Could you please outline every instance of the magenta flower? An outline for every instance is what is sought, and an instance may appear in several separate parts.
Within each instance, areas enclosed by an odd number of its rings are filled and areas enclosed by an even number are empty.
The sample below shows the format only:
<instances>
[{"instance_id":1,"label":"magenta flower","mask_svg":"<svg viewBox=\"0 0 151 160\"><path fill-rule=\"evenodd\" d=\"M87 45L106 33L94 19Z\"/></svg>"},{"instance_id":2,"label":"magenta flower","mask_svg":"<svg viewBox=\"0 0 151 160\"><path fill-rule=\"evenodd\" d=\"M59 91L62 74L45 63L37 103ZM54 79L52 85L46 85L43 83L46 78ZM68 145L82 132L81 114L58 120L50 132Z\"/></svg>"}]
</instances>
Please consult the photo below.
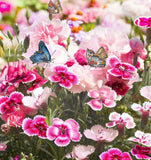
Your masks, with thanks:
<instances>
[{"instance_id":1,"label":"magenta flower","mask_svg":"<svg viewBox=\"0 0 151 160\"><path fill-rule=\"evenodd\" d=\"M0 5L0 12L2 13L6 12L10 12L11 8L11 5L5 2L2 2L1 0Z\"/></svg>"},{"instance_id":2,"label":"magenta flower","mask_svg":"<svg viewBox=\"0 0 151 160\"><path fill-rule=\"evenodd\" d=\"M53 70L55 74L49 77L49 81L50 80L53 82L59 82L59 85L66 88L70 89L72 86L73 85L78 84L78 80L77 76L70 72L69 73L67 67L63 66L55 66L53 69Z\"/></svg>"},{"instance_id":3,"label":"magenta flower","mask_svg":"<svg viewBox=\"0 0 151 160\"><path fill-rule=\"evenodd\" d=\"M39 137L44 139L47 138L46 135L46 133L48 126L45 121L46 119L46 117L40 115L36 115L33 120L29 118L25 118L23 121L22 127L24 131L24 133L28 135L28 136L32 136L37 135Z\"/></svg>"},{"instance_id":4,"label":"magenta flower","mask_svg":"<svg viewBox=\"0 0 151 160\"><path fill-rule=\"evenodd\" d=\"M124 152L122 153L120 149L116 148L112 148L107 151L109 152L104 152L98 157L102 160L111 160L109 159L114 160L132 160L128 152Z\"/></svg>"},{"instance_id":5,"label":"magenta flower","mask_svg":"<svg viewBox=\"0 0 151 160\"><path fill-rule=\"evenodd\" d=\"M72 158L78 160L89 160L88 155L92 154L95 150L95 148L94 147L89 145L87 146L82 145L78 145L74 147L72 153L71 152L72 156ZM69 155L71 154L67 154L66 158L71 158L71 155Z\"/></svg>"},{"instance_id":6,"label":"magenta flower","mask_svg":"<svg viewBox=\"0 0 151 160\"><path fill-rule=\"evenodd\" d=\"M126 127L128 129L134 128L136 125L134 121L133 117L132 117L127 113L122 113L122 115L120 115L120 114L116 112L112 112L109 116L109 120L113 121L106 124L107 127L113 127L117 125L118 129L120 134L123 135L124 133L124 127Z\"/></svg>"},{"instance_id":7,"label":"magenta flower","mask_svg":"<svg viewBox=\"0 0 151 160\"><path fill-rule=\"evenodd\" d=\"M88 64L86 56L86 50L82 49L79 49L74 55L75 58L78 63L83 66L85 65L89 65Z\"/></svg>"},{"instance_id":8,"label":"magenta flower","mask_svg":"<svg viewBox=\"0 0 151 160\"><path fill-rule=\"evenodd\" d=\"M20 109L21 105L22 107L22 102L23 94L19 92L15 92L11 93L9 97L3 96L0 97L0 112L1 114L5 114L8 115L13 113Z\"/></svg>"},{"instance_id":9,"label":"magenta flower","mask_svg":"<svg viewBox=\"0 0 151 160\"><path fill-rule=\"evenodd\" d=\"M111 88L107 87L103 87L98 90L93 90L88 92L88 96L96 99L91 100L87 103L93 110L98 111L96 110L101 110L102 108L102 103L105 106L110 108L115 107L116 104L114 100L115 100L116 96L117 96L115 91L111 90Z\"/></svg>"},{"instance_id":10,"label":"magenta flower","mask_svg":"<svg viewBox=\"0 0 151 160\"><path fill-rule=\"evenodd\" d=\"M140 92L141 96L145 97L146 98L151 101L151 93L150 95L151 90L151 86L145 86L141 88Z\"/></svg>"},{"instance_id":11,"label":"magenta flower","mask_svg":"<svg viewBox=\"0 0 151 160\"><path fill-rule=\"evenodd\" d=\"M121 63L119 59L115 56L113 56L109 58L109 61L108 59L109 65L114 69L110 69L109 68L108 73L116 77L118 77L124 79L124 80L128 80L132 78L132 74L136 71L136 68L130 64L126 63Z\"/></svg>"},{"instance_id":12,"label":"magenta flower","mask_svg":"<svg viewBox=\"0 0 151 160\"><path fill-rule=\"evenodd\" d=\"M86 129L84 132L84 136L85 134L86 138L91 139L95 141L111 142L118 136L118 131L113 129L109 129L105 128L100 125L95 125L90 129Z\"/></svg>"},{"instance_id":13,"label":"magenta flower","mask_svg":"<svg viewBox=\"0 0 151 160\"><path fill-rule=\"evenodd\" d=\"M141 27L146 26L147 28L151 27L151 17L141 17L137 18L134 22L135 24Z\"/></svg>"},{"instance_id":14,"label":"magenta flower","mask_svg":"<svg viewBox=\"0 0 151 160\"><path fill-rule=\"evenodd\" d=\"M51 125L47 130L47 138L52 141L55 139L55 144L58 146L67 146L70 142L70 140L77 142L80 141L82 135L80 134L79 129L79 125L76 121L72 119L68 119L65 121L62 120L58 118L54 118L53 121L52 127Z\"/></svg>"},{"instance_id":15,"label":"magenta flower","mask_svg":"<svg viewBox=\"0 0 151 160\"><path fill-rule=\"evenodd\" d=\"M137 144L134 148L133 147L131 151L132 155L133 155L138 159L146 159L150 160L151 158L151 147L146 147L138 145Z\"/></svg>"},{"instance_id":16,"label":"magenta flower","mask_svg":"<svg viewBox=\"0 0 151 160\"><path fill-rule=\"evenodd\" d=\"M8 146L4 143L0 143L0 151L5 151L5 150L7 147Z\"/></svg>"},{"instance_id":17,"label":"magenta flower","mask_svg":"<svg viewBox=\"0 0 151 160\"><path fill-rule=\"evenodd\" d=\"M0 95L4 95L9 94L12 92L17 90L21 84L23 89L24 88L25 89L24 92L26 92L26 90L31 91L36 88L42 86L42 84L46 83L48 81L43 79L38 73L36 69L33 71L31 71L25 68L25 67L22 63L18 62L10 62L9 65L4 67L1 72L0 77Z\"/></svg>"},{"instance_id":18,"label":"magenta flower","mask_svg":"<svg viewBox=\"0 0 151 160\"><path fill-rule=\"evenodd\" d=\"M151 134L149 133L145 133L139 130L135 132L135 137L131 137L127 139L134 142L140 143L147 146L151 146Z\"/></svg>"}]
</instances>

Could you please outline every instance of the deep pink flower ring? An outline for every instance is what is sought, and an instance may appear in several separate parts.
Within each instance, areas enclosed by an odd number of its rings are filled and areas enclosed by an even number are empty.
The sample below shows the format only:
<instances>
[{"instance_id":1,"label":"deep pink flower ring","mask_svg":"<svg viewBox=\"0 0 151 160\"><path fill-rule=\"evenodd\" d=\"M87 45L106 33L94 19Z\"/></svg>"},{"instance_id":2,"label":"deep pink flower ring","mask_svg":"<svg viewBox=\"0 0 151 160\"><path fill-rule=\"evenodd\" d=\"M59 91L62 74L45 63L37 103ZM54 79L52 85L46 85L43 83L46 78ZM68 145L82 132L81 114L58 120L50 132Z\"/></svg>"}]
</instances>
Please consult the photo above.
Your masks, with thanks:
<instances>
[{"instance_id":1,"label":"deep pink flower ring","mask_svg":"<svg viewBox=\"0 0 151 160\"><path fill-rule=\"evenodd\" d=\"M28 135L28 136L32 136L36 135L40 137L41 138L45 139L46 137L46 131L48 127L48 126L45 121L46 119L46 117L40 115L36 115L33 120L29 118L25 118L23 121L22 127L24 131L24 133Z\"/></svg>"},{"instance_id":2,"label":"deep pink flower ring","mask_svg":"<svg viewBox=\"0 0 151 160\"><path fill-rule=\"evenodd\" d=\"M143 16L145 17L138 17L134 22L135 24L141 27L144 27L145 26L149 28L151 27L151 17L147 17Z\"/></svg>"},{"instance_id":3,"label":"deep pink flower ring","mask_svg":"<svg viewBox=\"0 0 151 160\"><path fill-rule=\"evenodd\" d=\"M132 160L128 152L124 152L122 153L120 149L116 148L112 148L107 151L109 152L104 152L98 157L102 160L113 160L111 159L115 160L113 159L122 160Z\"/></svg>"},{"instance_id":4,"label":"deep pink flower ring","mask_svg":"<svg viewBox=\"0 0 151 160\"><path fill-rule=\"evenodd\" d=\"M77 76L70 72L68 72L68 70L66 66L56 66L53 68L54 74L55 75L50 76L49 79L50 80L53 82L59 82L60 86L70 89L72 86L72 85L77 84L78 84L78 80Z\"/></svg>"},{"instance_id":5,"label":"deep pink flower ring","mask_svg":"<svg viewBox=\"0 0 151 160\"><path fill-rule=\"evenodd\" d=\"M67 121L62 121L62 120L58 118L54 118L56 119L53 119L53 123L52 126L50 126L47 130L47 138L52 141L55 140L55 144L58 146L67 146L70 142L70 140L77 142L80 141L81 137L81 135L79 131L79 125L75 120L71 119L65 120Z\"/></svg>"},{"instance_id":6,"label":"deep pink flower ring","mask_svg":"<svg viewBox=\"0 0 151 160\"><path fill-rule=\"evenodd\" d=\"M136 73L136 68L130 64L126 63L121 63L119 59L115 56L110 57L108 60L108 64L109 62L110 67L112 67L112 69L110 69L109 68L108 73L116 77L120 77L125 80L128 80L132 78L132 75L135 71Z\"/></svg>"},{"instance_id":7,"label":"deep pink flower ring","mask_svg":"<svg viewBox=\"0 0 151 160\"><path fill-rule=\"evenodd\" d=\"M23 104L22 103L23 94L19 92L12 92L9 97L2 96L0 99L0 113L2 114L6 114L8 115L13 113L20 109L20 108Z\"/></svg>"}]
</instances>

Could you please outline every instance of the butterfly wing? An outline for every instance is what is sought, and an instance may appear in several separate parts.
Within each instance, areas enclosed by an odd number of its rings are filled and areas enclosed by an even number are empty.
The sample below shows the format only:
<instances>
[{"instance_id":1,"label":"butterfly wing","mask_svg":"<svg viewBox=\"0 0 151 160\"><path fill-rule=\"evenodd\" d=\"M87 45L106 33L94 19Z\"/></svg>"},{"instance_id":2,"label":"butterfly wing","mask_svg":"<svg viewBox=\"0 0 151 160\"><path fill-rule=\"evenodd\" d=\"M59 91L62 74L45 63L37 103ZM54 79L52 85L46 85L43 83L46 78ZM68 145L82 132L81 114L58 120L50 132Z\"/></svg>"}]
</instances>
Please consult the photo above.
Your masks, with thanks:
<instances>
[{"instance_id":1,"label":"butterfly wing","mask_svg":"<svg viewBox=\"0 0 151 160\"><path fill-rule=\"evenodd\" d=\"M87 49L86 53L86 57L89 65L93 67L105 67L106 63L106 61L102 59L98 56L97 56L93 50L91 50Z\"/></svg>"},{"instance_id":2,"label":"butterfly wing","mask_svg":"<svg viewBox=\"0 0 151 160\"><path fill-rule=\"evenodd\" d=\"M42 54L42 51L44 53L43 56L43 61L46 62L51 61L51 57L50 53L45 44L43 41L40 41L39 44L39 50Z\"/></svg>"},{"instance_id":3,"label":"butterfly wing","mask_svg":"<svg viewBox=\"0 0 151 160\"><path fill-rule=\"evenodd\" d=\"M36 51L30 58L30 60L34 63L32 64L36 63L40 63L45 62L43 60L44 56L44 52Z\"/></svg>"},{"instance_id":4,"label":"butterfly wing","mask_svg":"<svg viewBox=\"0 0 151 160\"><path fill-rule=\"evenodd\" d=\"M30 60L34 63L32 64L36 63L39 63L51 61L51 56L48 49L47 48L44 42L42 41L40 41L39 44L39 51L36 51L30 58Z\"/></svg>"},{"instance_id":5,"label":"butterfly wing","mask_svg":"<svg viewBox=\"0 0 151 160\"><path fill-rule=\"evenodd\" d=\"M90 56L88 63L91 67L105 67L106 63L106 61L105 60L101 60L99 57L95 56Z\"/></svg>"},{"instance_id":6,"label":"butterfly wing","mask_svg":"<svg viewBox=\"0 0 151 160\"><path fill-rule=\"evenodd\" d=\"M94 55L99 57L100 59L105 60L108 56L104 48L105 47L100 47L96 53Z\"/></svg>"},{"instance_id":7,"label":"butterfly wing","mask_svg":"<svg viewBox=\"0 0 151 160\"><path fill-rule=\"evenodd\" d=\"M55 14L59 13L62 9L61 5L59 0L52 0L54 1L50 0L48 6L48 10L49 14Z\"/></svg>"}]
</instances>

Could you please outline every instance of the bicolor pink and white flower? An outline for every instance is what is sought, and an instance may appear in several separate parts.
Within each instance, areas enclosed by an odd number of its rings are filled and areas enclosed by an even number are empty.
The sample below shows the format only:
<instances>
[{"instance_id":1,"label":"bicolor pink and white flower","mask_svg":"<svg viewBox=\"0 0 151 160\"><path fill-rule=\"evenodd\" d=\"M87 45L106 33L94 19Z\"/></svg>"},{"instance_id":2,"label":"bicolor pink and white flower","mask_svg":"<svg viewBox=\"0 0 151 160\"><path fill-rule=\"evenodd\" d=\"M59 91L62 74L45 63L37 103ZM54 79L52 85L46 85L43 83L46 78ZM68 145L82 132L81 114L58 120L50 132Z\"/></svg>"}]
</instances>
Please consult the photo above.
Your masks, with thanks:
<instances>
[{"instance_id":1,"label":"bicolor pink and white flower","mask_svg":"<svg viewBox=\"0 0 151 160\"><path fill-rule=\"evenodd\" d=\"M141 27L147 26L145 27L150 28L151 26L151 17L147 17L143 16L144 17L138 17L134 22L135 24Z\"/></svg>"},{"instance_id":2,"label":"bicolor pink and white flower","mask_svg":"<svg viewBox=\"0 0 151 160\"><path fill-rule=\"evenodd\" d=\"M58 82L60 86L64 87L68 89L69 89L74 85L78 84L79 81L78 80L77 76L70 72L69 72L67 67L65 66L55 66L53 69L54 75L50 76L51 77L47 78L53 82Z\"/></svg>"},{"instance_id":3,"label":"bicolor pink and white flower","mask_svg":"<svg viewBox=\"0 0 151 160\"><path fill-rule=\"evenodd\" d=\"M104 152L98 157L102 160L107 160L111 159L124 160L124 159L127 160L132 160L130 154L127 152L123 152L122 154L122 151L120 149L116 148L112 148L110 149L106 152Z\"/></svg>"},{"instance_id":4,"label":"bicolor pink and white flower","mask_svg":"<svg viewBox=\"0 0 151 160\"><path fill-rule=\"evenodd\" d=\"M144 102L142 107L140 104L133 103L131 107L134 111L141 111L142 113L142 120L141 121L142 127L146 125L148 121L149 115L151 108L151 102Z\"/></svg>"},{"instance_id":5,"label":"bicolor pink and white flower","mask_svg":"<svg viewBox=\"0 0 151 160\"><path fill-rule=\"evenodd\" d=\"M75 120L71 119L72 118L65 120L67 121L64 121L58 118L54 118L53 121L52 126L50 126L47 130L47 138L51 141L56 140L54 141L57 146L62 146L60 147L67 146L70 142L71 140L75 142L81 141L80 140L82 135L80 134L79 129L79 125Z\"/></svg>"},{"instance_id":6,"label":"bicolor pink and white flower","mask_svg":"<svg viewBox=\"0 0 151 160\"><path fill-rule=\"evenodd\" d=\"M83 159L89 160L88 155L92 154L95 150L95 148L93 146L89 145L88 146L82 145L76 145L78 146L74 146L73 150L71 154L72 154L72 158L76 159L77 160L85 160ZM66 158L71 158L71 155L69 154L67 154Z\"/></svg>"},{"instance_id":7,"label":"bicolor pink and white flower","mask_svg":"<svg viewBox=\"0 0 151 160\"><path fill-rule=\"evenodd\" d=\"M115 91L111 90L111 88L107 87L103 87L97 90L92 90L88 92L88 96L95 99L90 100L87 104L94 110L97 111L97 110L101 110L102 108L102 104L107 107L111 108L116 106L115 100L117 95Z\"/></svg>"},{"instance_id":8,"label":"bicolor pink and white flower","mask_svg":"<svg viewBox=\"0 0 151 160\"><path fill-rule=\"evenodd\" d=\"M33 136L36 135L41 138L45 139L47 138L46 133L48 126L45 121L46 119L47 118L41 115L36 115L33 120L30 118L26 118L23 120L22 129L25 131L23 132L29 136Z\"/></svg>"},{"instance_id":9,"label":"bicolor pink and white flower","mask_svg":"<svg viewBox=\"0 0 151 160\"><path fill-rule=\"evenodd\" d=\"M84 132L84 136L85 134L86 138L91 139L95 141L99 141L100 143L100 141L105 142L112 142L118 135L118 131L113 129L108 129L104 127L103 127L100 125L95 125L90 129L86 129Z\"/></svg>"},{"instance_id":10,"label":"bicolor pink and white flower","mask_svg":"<svg viewBox=\"0 0 151 160\"><path fill-rule=\"evenodd\" d=\"M130 141L131 141L135 142L140 143L147 146L151 146L151 134L149 133L145 133L139 130L138 129L135 133L135 137L131 137L127 139Z\"/></svg>"},{"instance_id":11,"label":"bicolor pink and white flower","mask_svg":"<svg viewBox=\"0 0 151 160\"><path fill-rule=\"evenodd\" d=\"M128 113L124 113L120 114L116 112L112 112L111 114L110 112L109 119L109 120L113 122L106 123L106 126L109 127L113 127L117 125L118 129L121 135L122 134L124 133L124 128L126 127L128 129L134 128L136 125L132 116L131 117Z\"/></svg>"},{"instance_id":12,"label":"bicolor pink and white flower","mask_svg":"<svg viewBox=\"0 0 151 160\"><path fill-rule=\"evenodd\" d=\"M151 147L148 147L137 145L133 148L132 148L131 152L133 156L134 155L137 159L146 159L150 160L151 158Z\"/></svg>"},{"instance_id":13,"label":"bicolor pink and white flower","mask_svg":"<svg viewBox=\"0 0 151 160\"><path fill-rule=\"evenodd\" d=\"M110 69L109 68L108 73L116 77L123 78L121 79L128 80L132 78L132 74L136 72L136 68L130 64L126 63L122 63L116 56L113 56L108 59L108 64L109 62L110 67L112 67L112 69Z\"/></svg>"}]
</instances>

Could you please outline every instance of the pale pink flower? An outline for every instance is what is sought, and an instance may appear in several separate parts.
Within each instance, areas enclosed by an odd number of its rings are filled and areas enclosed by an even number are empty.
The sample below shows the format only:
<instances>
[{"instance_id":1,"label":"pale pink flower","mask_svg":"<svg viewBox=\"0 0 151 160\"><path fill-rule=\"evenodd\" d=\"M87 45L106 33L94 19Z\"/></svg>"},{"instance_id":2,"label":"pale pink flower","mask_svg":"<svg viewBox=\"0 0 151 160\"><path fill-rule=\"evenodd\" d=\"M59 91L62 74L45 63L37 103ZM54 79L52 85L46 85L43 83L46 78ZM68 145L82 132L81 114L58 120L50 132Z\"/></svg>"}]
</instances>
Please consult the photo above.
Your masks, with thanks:
<instances>
[{"instance_id":1,"label":"pale pink flower","mask_svg":"<svg viewBox=\"0 0 151 160\"><path fill-rule=\"evenodd\" d=\"M145 86L141 88L140 91L141 96L145 97L146 98L151 101L151 93L150 95L151 90L151 86Z\"/></svg>"},{"instance_id":2,"label":"pale pink flower","mask_svg":"<svg viewBox=\"0 0 151 160\"><path fill-rule=\"evenodd\" d=\"M88 96L96 99L91 100L87 103L93 110L98 111L96 110L101 110L102 108L102 104L107 107L111 108L116 106L116 104L114 100L115 100L116 96L117 96L115 91L111 90L111 88L107 87L103 87L97 90L92 90L88 92Z\"/></svg>"},{"instance_id":3,"label":"pale pink flower","mask_svg":"<svg viewBox=\"0 0 151 160\"><path fill-rule=\"evenodd\" d=\"M84 132L84 136L85 134L86 138L91 139L95 141L111 142L118 136L118 131L113 129L108 129L104 127L103 127L100 125L95 125L90 129L86 129Z\"/></svg>"},{"instance_id":4,"label":"pale pink flower","mask_svg":"<svg viewBox=\"0 0 151 160\"><path fill-rule=\"evenodd\" d=\"M72 119L68 119L65 121L62 120L58 118L54 118L53 121L52 127L51 125L47 130L47 138L52 141L55 140L55 144L58 146L67 146L70 142L71 139L73 141L76 142L80 141L82 135L80 134L79 129L79 125L76 121Z\"/></svg>"},{"instance_id":5,"label":"pale pink flower","mask_svg":"<svg viewBox=\"0 0 151 160\"><path fill-rule=\"evenodd\" d=\"M132 160L129 153L127 152L123 152L122 154L122 151L120 149L116 148L112 148L107 151L109 152L104 152L98 157L102 160L116 159L119 160Z\"/></svg>"},{"instance_id":6,"label":"pale pink flower","mask_svg":"<svg viewBox=\"0 0 151 160\"><path fill-rule=\"evenodd\" d=\"M110 74L117 77L128 80L132 78L132 75L135 71L136 73L136 68L130 64L126 63L121 63L120 59L119 59L115 56L113 56L108 59L109 64L112 68L113 69L109 69L108 72Z\"/></svg>"},{"instance_id":7,"label":"pale pink flower","mask_svg":"<svg viewBox=\"0 0 151 160\"><path fill-rule=\"evenodd\" d=\"M128 34L130 33L130 28L131 28L130 24L126 23L124 20L119 18L114 15L116 14L108 14L104 16L103 16L101 20L101 26L110 28L115 30L118 31Z\"/></svg>"},{"instance_id":8,"label":"pale pink flower","mask_svg":"<svg viewBox=\"0 0 151 160\"><path fill-rule=\"evenodd\" d=\"M52 19L50 22L49 16L46 16L42 17L37 17L37 18L32 25L28 27L24 30L23 29L23 33L30 36L30 47L35 47L36 49L40 40L47 44L54 43L60 45L64 47L66 47L67 43L67 40L70 34L70 29L68 25L65 21L62 21L58 19ZM21 35L21 37L25 37L25 35ZM65 33L67 34L64 34Z\"/></svg>"},{"instance_id":9,"label":"pale pink flower","mask_svg":"<svg viewBox=\"0 0 151 160\"><path fill-rule=\"evenodd\" d=\"M51 88L45 87L44 89L41 87L34 89L32 93L32 96L24 96L22 100L22 101L25 107L26 106L28 108L37 109L41 107L46 105L46 102L49 96L55 97L56 96L55 93L54 94L51 90Z\"/></svg>"},{"instance_id":10,"label":"pale pink flower","mask_svg":"<svg viewBox=\"0 0 151 160\"><path fill-rule=\"evenodd\" d=\"M135 137L131 137L127 139L134 142L140 143L147 146L151 146L151 134L149 133L145 133L139 130L138 129L135 133Z\"/></svg>"},{"instance_id":11,"label":"pale pink flower","mask_svg":"<svg viewBox=\"0 0 151 160\"><path fill-rule=\"evenodd\" d=\"M95 148L93 146L89 145L88 146L82 145L76 145L78 146L74 146L73 150L71 154L72 154L72 158L76 159L77 160L85 160L85 159L89 160L88 155L92 154L94 152ZM67 158L71 158L70 154L69 154L65 157Z\"/></svg>"},{"instance_id":12,"label":"pale pink flower","mask_svg":"<svg viewBox=\"0 0 151 160\"><path fill-rule=\"evenodd\" d=\"M151 102L144 102L142 107L140 104L135 104L137 103L132 104L131 108L136 111L141 111L142 112L141 127L144 128L148 121L149 115L151 108Z\"/></svg>"},{"instance_id":13,"label":"pale pink flower","mask_svg":"<svg viewBox=\"0 0 151 160\"><path fill-rule=\"evenodd\" d=\"M69 72L67 67L65 66L56 66L53 68L54 74L55 75L51 75L48 79L52 81L53 82L58 82L60 86L70 89L72 86L73 85L75 85L79 83L78 80L77 76L70 72Z\"/></svg>"},{"instance_id":14,"label":"pale pink flower","mask_svg":"<svg viewBox=\"0 0 151 160\"><path fill-rule=\"evenodd\" d=\"M147 16L150 16L151 6L150 0L144 0L146 1L139 0L135 1L137 0L127 0L123 2L122 5L122 10L124 15L128 17L132 17L130 18L135 19L140 16L145 16L143 15Z\"/></svg>"},{"instance_id":15,"label":"pale pink flower","mask_svg":"<svg viewBox=\"0 0 151 160\"><path fill-rule=\"evenodd\" d=\"M25 134L29 135L27 136L32 136L36 135L41 138L46 139L47 137L46 138L46 133L48 126L45 121L46 119L46 117L40 115L36 115L33 120L30 118L26 118L23 120L22 129L23 129Z\"/></svg>"},{"instance_id":16,"label":"pale pink flower","mask_svg":"<svg viewBox=\"0 0 151 160\"><path fill-rule=\"evenodd\" d=\"M103 83L104 82L106 81L106 77L107 67L103 68L99 68L99 67L92 69L91 70L89 65L86 65L82 66L77 63L73 63L75 64L70 67L69 66L69 70L70 72L75 74L78 78L80 82L79 84L73 86L70 90L71 92L75 93L79 93L83 91L89 91L95 89L99 87L99 88L102 87ZM89 75L89 79L88 77L87 75ZM101 85L98 85L99 84Z\"/></svg>"},{"instance_id":17,"label":"pale pink flower","mask_svg":"<svg viewBox=\"0 0 151 160\"><path fill-rule=\"evenodd\" d=\"M5 151L7 147L8 146L4 143L0 143L0 151Z\"/></svg>"},{"instance_id":18,"label":"pale pink flower","mask_svg":"<svg viewBox=\"0 0 151 160\"><path fill-rule=\"evenodd\" d=\"M120 114L116 112L112 112L111 114L110 112L109 119L111 121L113 121L106 124L107 127L113 127L117 125L117 126L119 130L119 133L120 131L123 135L124 126L125 127L128 129L134 128L136 125L134 121L133 117L131 117L128 113L124 113Z\"/></svg>"}]
</instances>

